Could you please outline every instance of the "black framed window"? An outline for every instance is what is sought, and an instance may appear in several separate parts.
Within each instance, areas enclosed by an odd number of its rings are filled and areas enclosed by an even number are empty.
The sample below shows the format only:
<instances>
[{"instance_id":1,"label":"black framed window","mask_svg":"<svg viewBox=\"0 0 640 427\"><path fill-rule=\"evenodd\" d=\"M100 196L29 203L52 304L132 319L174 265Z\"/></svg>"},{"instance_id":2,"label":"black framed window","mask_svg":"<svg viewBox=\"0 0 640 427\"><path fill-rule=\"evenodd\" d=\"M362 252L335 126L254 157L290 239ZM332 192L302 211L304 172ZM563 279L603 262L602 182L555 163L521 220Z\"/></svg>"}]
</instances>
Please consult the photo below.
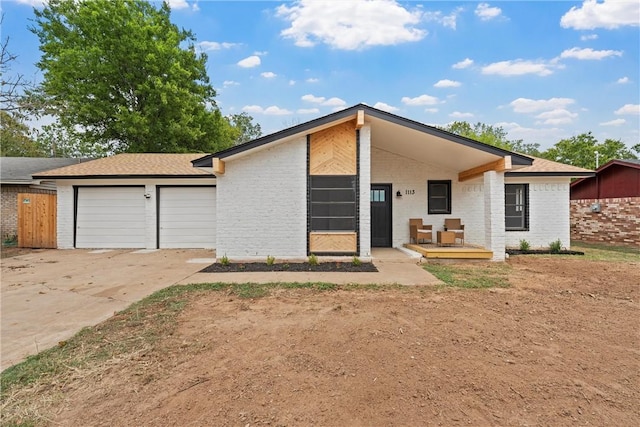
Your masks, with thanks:
<instances>
[{"instance_id":1,"label":"black framed window","mask_svg":"<svg viewBox=\"0 0 640 427\"><path fill-rule=\"evenodd\" d=\"M311 188L310 200L311 208L311 231L356 231L356 176L311 176L310 182Z\"/></svg>"},{"instance_id":2,"label":"black framed window","mask_svg":"<svg viewBox=\"0 0 640 427\"><path fill-rule=\"evenodd\" d=\"M428 183L428 214L451 214L451 180L430 180Z\"/></svg>"},{"instance_id":3,"label":"black framed window","mask_svg":"<svg viewBox=\"0 0 640 427\"><path fill-rule=\"evenodd\" d=\"M529 229L529 188L528 184L505 184L505 227L507 231L525 231Z\"/></svg>"}]
</instances>

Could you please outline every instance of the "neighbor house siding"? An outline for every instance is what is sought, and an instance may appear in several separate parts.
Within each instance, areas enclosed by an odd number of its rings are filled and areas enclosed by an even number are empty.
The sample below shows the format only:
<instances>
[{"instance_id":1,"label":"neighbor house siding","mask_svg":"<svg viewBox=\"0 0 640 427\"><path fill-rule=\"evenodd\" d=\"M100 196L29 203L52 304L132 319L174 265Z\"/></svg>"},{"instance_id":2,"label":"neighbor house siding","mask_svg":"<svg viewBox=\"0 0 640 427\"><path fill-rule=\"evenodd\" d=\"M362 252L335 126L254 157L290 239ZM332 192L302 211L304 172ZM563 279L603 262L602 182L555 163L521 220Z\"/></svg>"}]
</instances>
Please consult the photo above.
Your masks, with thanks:
<instances>
[{"instance_id":1,"label":"neighbor house siding","mask_svg":"<svg viewBox=\"0 0 640 427\"><path fill-rule=\"evenodd\" d=\"M516 248L520 246L520 240L526 240L532 248L548 248L550 243L559 239L564 247L570 248L569 189L570 178L525 178L509 177L505 179L505 183L510 184L529 183L529 231L506 231L506 246Z\"/></svg>"},{"instance_id":2,"label":"neighbor house siding","mask_svg":"<svg viewBox=\"0 0 640 427\"><path fill-rule=\"evenodd\" d=\"M231 260L248 259L265 260L267 256L271 255L281 259L305 259L307 252L307 180L306 176L307 152L306 136L272 146L235 159L226 160L226 173L218 176L217 201L217 257L227 256Z\"/></svg>"},{"instance_id":3,"label":"neighbor house siding","mask_svg":"<svg viewBox=\"0 0 640 427\"><path fill-rule=\"evenodd\" d=\"M423 163L373 147L371 151L371 183L392 184L393 228L393 247L400 247L404 244L409 243L409 218L422 218L425 224L432 224L434 232L434 240L436 231L443 230L445 218L461 218L465 228L465 242L484 245L484 211L482 193L482 185L477 183L471 184L458 182L457 172L444 169L437 165ZM451 192L451 214L428 214L427 205L427 180L451 180L452 187ZM401 191L402 197L396 197L396 191ZM406 190L416 191L408 195Z\"/></svg>"}]
</instances>

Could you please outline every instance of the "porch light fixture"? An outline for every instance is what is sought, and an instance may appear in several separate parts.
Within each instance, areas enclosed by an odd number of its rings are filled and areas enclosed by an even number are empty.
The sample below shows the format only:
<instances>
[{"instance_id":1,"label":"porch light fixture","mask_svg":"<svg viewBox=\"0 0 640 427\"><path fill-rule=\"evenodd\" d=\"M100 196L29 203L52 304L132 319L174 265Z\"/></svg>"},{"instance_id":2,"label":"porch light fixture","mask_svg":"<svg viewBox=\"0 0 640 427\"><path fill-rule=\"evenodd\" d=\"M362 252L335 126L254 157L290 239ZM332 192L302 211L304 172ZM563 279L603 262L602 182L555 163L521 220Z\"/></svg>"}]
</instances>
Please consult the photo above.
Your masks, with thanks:
<instances>
[{"instance_id":1,"label":"porch light fixture","mask_svg":"<svg viewBox=\"0 0 640 427\"><path fill-rule=\"evenodd\" d=\"M396 194L396 197L400 198L401 196L402 198L402 195L400 191L398 190Z\"/></svg>"}]
</instances>

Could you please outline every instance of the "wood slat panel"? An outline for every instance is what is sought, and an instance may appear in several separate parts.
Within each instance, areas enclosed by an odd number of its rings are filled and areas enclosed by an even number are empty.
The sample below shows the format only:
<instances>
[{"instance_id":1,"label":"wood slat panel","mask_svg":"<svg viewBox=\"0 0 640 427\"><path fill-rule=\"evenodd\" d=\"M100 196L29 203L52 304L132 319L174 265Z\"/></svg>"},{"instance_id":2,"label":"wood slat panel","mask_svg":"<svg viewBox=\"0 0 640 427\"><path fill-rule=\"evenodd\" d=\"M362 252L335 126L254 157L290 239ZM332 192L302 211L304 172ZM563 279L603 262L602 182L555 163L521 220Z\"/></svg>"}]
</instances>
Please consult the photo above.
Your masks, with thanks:
<instances>
[{"instance_id":1,"label":"wood slat panel","mask_svg":"<svg viewBox=\"0 0 640 427\"><path fill-rule=\"evenodd\" d=\"M335 233L312 232L310 235L310 252L315 254L328 253L356 253L357 249L357 235L355 232Z\"/></svg>"},{"instance_id":2,"label":"wood slat panel","mask_svg":"<svg viewBox=\"0 0 640 427\"><path fill-rule=\"evenodd\" d=\"M356 175L356 158L357 154L356 143L356 129L354 121L350 121L315 133L311 135L310 148L310 175Z\"/></svg>"},{"instance_id":3,"label":"wood slat panel","mask_svg":"<svg viewBox=\"0 0 640 427\"><path fill-rule=\"evenodd\" d=\"M56 195L46 194L19 193L17 201L18 205L18 244L20 247L39 248L57 248L56 229L57 201Z\"/></svg>"}]
</instances>

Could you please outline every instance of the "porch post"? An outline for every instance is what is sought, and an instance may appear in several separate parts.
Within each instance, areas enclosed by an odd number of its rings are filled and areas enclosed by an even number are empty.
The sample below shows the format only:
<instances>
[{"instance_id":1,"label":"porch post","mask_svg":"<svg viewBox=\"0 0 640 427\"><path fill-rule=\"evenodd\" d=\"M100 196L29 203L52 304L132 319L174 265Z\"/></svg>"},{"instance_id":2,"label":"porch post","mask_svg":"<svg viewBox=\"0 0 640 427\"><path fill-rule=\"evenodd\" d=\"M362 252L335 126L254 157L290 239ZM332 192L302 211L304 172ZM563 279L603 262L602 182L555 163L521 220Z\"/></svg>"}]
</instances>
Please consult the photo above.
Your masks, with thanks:
<instances>
[{"instance_id":1,"label":"porch post","mask_svg":"<svg viewBox=\"0 0 640 427\"><path fill-rule=\"evenodd\" d=\"M504 205L505 201L504 190L504 172L488 171L483 173L484 185L485 235L485 247L493 252L493 256L492 261L504 261L506 240L505 229L505 210Z\"/></svg>"}]
</instances>

